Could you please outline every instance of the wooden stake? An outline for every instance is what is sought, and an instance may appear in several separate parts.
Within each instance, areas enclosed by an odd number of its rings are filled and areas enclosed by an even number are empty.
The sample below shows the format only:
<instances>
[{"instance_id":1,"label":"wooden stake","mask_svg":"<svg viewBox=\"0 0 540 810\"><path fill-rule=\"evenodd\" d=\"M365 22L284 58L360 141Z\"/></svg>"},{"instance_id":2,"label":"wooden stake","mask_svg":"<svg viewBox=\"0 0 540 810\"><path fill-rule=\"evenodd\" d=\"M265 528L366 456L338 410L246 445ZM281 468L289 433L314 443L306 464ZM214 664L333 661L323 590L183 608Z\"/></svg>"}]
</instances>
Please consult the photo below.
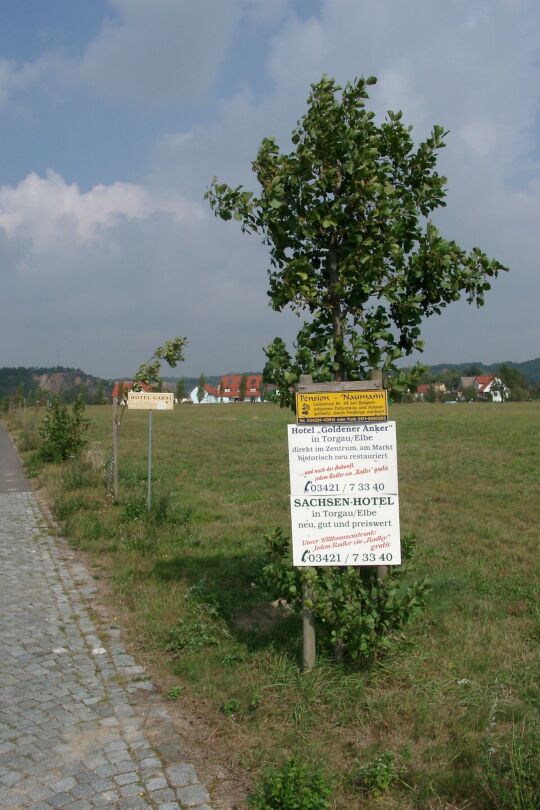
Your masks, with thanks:
<instances>
[{"instance_id":1,"label":"wooden stake","mask_svg":"<svg viewBox=\"0 0 540 810\"><path fill-rule=\"evenodd\" d=\"M370 373L370 380L371 380L379 385L382 390L383 386L383 374L381 369L373 369ZM389 568L390 567L382 565L384 566L377 566L377 579L383 581L388 574Z\"/></svg>"},{"instance_id":2,"label":"wooden stake","mask_svg":"<svg viewBox=\"0 0 540 810\"><path fill-rule=\"evenodd\" d=\"M314 668L316 660L316 642L315 623L312 610L306 606L306 601L312 600L312 595L311 591L305 583L303 586L303 607L302 611L303 623L303 668L305 672L309 672Z\"/></svg>"}]
</instances>

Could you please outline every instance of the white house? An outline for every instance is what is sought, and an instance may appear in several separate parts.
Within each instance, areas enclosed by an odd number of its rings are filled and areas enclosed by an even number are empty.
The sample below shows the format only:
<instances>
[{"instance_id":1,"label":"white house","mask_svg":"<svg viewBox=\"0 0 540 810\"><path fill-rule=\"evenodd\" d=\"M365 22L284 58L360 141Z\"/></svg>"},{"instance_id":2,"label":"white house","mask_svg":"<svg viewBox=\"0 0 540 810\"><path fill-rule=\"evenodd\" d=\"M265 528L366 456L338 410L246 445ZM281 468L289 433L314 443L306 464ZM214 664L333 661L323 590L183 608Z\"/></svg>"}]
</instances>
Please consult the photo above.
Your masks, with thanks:
<instances>
[{"instance_id":1,"label":"white house","mask_svg":"<svg viewBox=\"0 0 540 810\"><path fill-rule=\"evenodd\" d=\"M201 399L200 404L247 402L256 403L262 401L263 380L261 374L231 374L222 376L218 387L205 384L204 389L204 397ZM199 404L198 393L198 386L193 389L189 396L191 400L194 404Z\"/></svg>"},{"instance_id":2,"label":"white house","mask_svg":"<svg viewBox=\"0 0 540 810\"><path fill-rule=\"evenodd\" d=\"M488 399L494 402L500 403L509 398L510 390L499 378L493 375L480 375L475 377L473 386L477 394L477 399Z\"/></svg>"},{"instance_id":3,"label":"white house","mask_svg":"<svg viewBox=\"0 0 540 810\"><path fill-rule=\"evenodd\" d=\"M219 398L218 389L205 383L204 390L204 396L200 401L198 396L199 392L199 386L197 386L189 393L189 398L193 404L214 404L223 401Z\"/></svg>"}]
</instances>

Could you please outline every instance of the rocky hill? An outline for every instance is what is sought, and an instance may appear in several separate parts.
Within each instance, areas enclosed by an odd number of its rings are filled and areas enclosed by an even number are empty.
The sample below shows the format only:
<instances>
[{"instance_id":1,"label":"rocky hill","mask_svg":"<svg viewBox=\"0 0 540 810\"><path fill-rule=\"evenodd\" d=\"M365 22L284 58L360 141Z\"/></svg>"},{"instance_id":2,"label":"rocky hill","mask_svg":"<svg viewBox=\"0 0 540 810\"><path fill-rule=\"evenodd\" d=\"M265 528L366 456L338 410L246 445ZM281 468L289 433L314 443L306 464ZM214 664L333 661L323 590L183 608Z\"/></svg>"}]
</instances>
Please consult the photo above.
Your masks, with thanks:
<instances>
[{"instance_id":1,"label":"rocky hill","mask_svg":"<svg viewBox=\"0 0 540 810\"><path fill-rule=\"evenodd\" d=\"M87 403L95 402L109 395L112 387L111 382L85 373L80 369L59 367L50 368L0 367L0 399L5 399L17 396L23 397L26 401L34 401L49 394L60 398L67 402L73 401L82 392Z\"/></svg>"}]
</instances>

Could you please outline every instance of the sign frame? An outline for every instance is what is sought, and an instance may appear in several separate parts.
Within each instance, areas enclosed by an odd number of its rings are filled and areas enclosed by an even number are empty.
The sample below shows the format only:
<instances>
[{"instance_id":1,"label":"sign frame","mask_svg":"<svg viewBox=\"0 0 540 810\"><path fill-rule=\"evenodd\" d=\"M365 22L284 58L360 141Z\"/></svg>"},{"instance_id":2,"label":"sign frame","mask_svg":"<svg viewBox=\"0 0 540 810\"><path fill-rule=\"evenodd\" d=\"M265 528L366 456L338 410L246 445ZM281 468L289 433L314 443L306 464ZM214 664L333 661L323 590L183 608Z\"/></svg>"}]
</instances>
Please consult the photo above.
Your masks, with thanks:
<instances>
[{"instance_id":1,"label":"sign frame","mask_svg":"<svg viewBox=\"0 0 540 810\"><path fill-rule=\"evenodd\" d=\"M388 399L387 390L371 387L367 389L309 391L296 391L296 412L298 424L383 422L388 421Z\"/></svg>"},{"instance_id":2,"label":"sign frame","mask_svg":"<svg viewBox=\"0 0 540 810\"><path fill-rule=\"evenodd\" d=\"M400 565L401 561L396 422L389 421L385 423L365 423L353 425L289 425L288 429L292 546L294 567L325 566L347 567Z\"/></svg>"},{"instance_id":3,"label":"sign frame","mask_svg":"<svg viewBox=\"0 0 540 810\"><path fill-rule=\"evenodd\" d=\"M174 410L174 394L169 392L157 392L135 391L130 390L127 397L128 409L135 410L146 410L169 411Z\"/></svg>"}]
</instances>

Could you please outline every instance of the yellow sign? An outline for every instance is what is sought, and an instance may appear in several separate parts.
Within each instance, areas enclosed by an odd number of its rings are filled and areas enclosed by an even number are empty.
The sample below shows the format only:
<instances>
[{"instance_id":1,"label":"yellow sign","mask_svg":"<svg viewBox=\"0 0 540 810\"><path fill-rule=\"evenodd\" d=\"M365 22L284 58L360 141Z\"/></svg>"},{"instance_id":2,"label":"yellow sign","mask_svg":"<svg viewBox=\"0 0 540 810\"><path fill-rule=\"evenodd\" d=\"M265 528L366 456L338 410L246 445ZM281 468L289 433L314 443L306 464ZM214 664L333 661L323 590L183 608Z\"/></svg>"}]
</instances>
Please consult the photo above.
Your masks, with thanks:
<instances>
[{"instance_id":1,"label":"yellow sign","mask_svg":"<svg viewBox=\"0 0 540 810\"><path fill-rule=\"evenodd\" d=\"M173 393L161 392L128 391L128 409L134 409L157 410L174 410L174 397Z\"/></svg>"},{"instance_id":2,"label":"yellow sign","mask_svg":"<svg viewBox=\"0 0 540 810\"><path fill-rule=\"evenodd\" d=\"M359 391L321 392L296 393L297 423L354 422L375 422L388 420L387 390L361 390Z\"/></svg>"}]
</instances>

